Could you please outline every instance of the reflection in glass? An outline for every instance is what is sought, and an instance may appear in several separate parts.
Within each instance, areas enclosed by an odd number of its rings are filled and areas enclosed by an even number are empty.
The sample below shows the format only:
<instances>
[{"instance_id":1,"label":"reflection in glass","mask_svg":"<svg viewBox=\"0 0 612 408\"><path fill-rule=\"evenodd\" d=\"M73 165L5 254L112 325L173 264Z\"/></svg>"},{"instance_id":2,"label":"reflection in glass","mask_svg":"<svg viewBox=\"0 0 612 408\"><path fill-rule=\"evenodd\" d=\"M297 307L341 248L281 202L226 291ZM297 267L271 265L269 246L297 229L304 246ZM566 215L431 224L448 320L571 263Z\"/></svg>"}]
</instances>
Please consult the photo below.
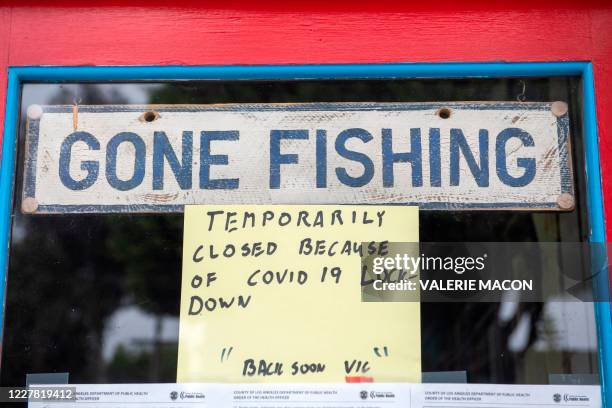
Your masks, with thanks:
<instances>
[{"instance_id":1,"label":"reflection in glass","mask_svg":"<svg viewBox=\"0 0 612 408\"><path fill-rule=\"evenodd\" d=\"M23 119L19 146L8 278L8 292L1 369L2 385L23 385L27 373L68 372L72 383L142 382L175 382L176 372L181 265L182 215L61 215L25 216L20 213L24 133ZM547 384L559 374L597 375L597 345L592 304L583 303L520 303L509 297L505 303L422 304L422 363L424 371L465 371L469 382ZM22 112L31 104L175 104L249 102L419 101L514 100L523 87L519 79L478 79L470 80L384 80L229 82L62 84L25 84L22 96ZM570 102L574 170L577 187L577 209L569 213L493 212L421 212L420 241L585 241L588 231L584 201L584 182L577 79L567 78L525 78L527 101L564 100Z\"/></svg>"}]
</instances>

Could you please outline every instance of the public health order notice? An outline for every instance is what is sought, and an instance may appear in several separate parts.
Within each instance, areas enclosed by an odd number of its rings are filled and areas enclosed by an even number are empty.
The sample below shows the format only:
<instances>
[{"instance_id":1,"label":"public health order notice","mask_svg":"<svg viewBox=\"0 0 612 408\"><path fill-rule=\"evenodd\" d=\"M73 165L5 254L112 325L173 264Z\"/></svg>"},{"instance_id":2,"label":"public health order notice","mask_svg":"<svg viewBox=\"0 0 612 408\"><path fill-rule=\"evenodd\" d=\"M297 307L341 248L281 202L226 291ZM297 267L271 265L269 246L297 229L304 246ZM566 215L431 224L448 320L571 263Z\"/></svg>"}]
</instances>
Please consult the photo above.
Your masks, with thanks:
<instances>
[{"instance_id":1,"label":"public health order notice","mask_svg":"<svg viewBox=\"0 0 612 408\"><path fill-rule=\"evenodd\" d=\"M29 408L72 408L76 407L91 408L184 408L356 408L443 408L454 407L487 408L522 408L532 406L541 408L554 407L568 407L601 408L600 386L535 385L467 384L416 384L400 383L320 384L211 384L119 384L69 385L76 388L76 402L29 402Z\"/></svg>"}]
</instances>

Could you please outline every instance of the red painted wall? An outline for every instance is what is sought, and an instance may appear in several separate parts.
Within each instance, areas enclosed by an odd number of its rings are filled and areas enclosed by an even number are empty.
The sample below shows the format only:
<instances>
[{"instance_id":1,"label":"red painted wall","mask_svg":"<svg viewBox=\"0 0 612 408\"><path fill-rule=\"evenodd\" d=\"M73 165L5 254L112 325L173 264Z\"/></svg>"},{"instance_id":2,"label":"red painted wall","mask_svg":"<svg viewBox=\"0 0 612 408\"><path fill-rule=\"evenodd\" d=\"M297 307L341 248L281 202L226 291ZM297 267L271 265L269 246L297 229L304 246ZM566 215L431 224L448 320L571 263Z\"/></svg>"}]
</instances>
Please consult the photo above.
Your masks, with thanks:
<instances>
[{"instance_id":1,"label":"red painted wall","mask_svg":"<svg viewBox=\"0 0 612 408\"><path fill-rule=\"evenodd\" d=\"M395 3L382 0L341 2L335 1L285 2L247 1L184 2L96 0L85 8L64 0L51 5L37 2L0 0L0 122L3 118L8 66L31 65L251 64L304 63L353 63L439 61L539 61L588 60L594 63L601 157L607 220L612 219L612 54L612 2L517 0L501 4L486 1L423 1L412 4L408 1ZM607 234L612 238L612 222L607 223Z\"/></svg>"}]
</instances>

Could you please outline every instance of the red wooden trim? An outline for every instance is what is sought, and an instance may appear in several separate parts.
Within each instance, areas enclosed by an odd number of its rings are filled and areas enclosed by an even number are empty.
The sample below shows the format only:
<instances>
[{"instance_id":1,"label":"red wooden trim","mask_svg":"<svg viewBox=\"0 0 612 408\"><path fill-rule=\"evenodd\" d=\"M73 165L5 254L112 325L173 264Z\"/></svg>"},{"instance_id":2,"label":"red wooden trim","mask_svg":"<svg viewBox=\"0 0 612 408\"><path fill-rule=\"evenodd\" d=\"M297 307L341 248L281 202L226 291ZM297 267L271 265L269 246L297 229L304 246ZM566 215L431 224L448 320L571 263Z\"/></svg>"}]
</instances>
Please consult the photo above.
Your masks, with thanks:
<instances>
[{"instance_id":1,"label":"red wooden trim","mask_svg":"<svg viewBox=\"0 0 612 408\"><path fill-rule=\"evenodd\" d=\"M3 118L7 66L28 65L63 65L232 64L409 62L436 61L536 61L591 60L594 66L606 213L612 215L612 144L609 139L612 126L612 89L609 65L612 61L612 5L599 1L518 1L501 4L483 1L457 2L442 0L438 2L396 2L374 1L333 2L318 0L311 2L265 2L211 1L200 7L197 2L180 0L171 6L153 7L157 1L95 1L95 7L86 8L66 0L43 6L39 2L10 0L7 6L0 6L0 122ZM612 237L612 223L608 223L607 232Z\"/></svg>"}]
</instances>

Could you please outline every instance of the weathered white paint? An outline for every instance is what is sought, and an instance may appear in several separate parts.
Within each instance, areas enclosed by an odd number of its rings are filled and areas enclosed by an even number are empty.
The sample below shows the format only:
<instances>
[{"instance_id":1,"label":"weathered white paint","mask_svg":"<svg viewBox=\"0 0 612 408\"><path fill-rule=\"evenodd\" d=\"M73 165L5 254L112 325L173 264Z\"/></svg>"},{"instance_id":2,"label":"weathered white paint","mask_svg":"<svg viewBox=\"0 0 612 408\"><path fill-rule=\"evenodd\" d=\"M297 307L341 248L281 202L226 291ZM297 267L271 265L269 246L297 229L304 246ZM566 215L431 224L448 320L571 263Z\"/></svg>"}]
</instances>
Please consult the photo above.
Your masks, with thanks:
<instances>
[{"instance_id":1,"label":"weathered white paint","mask_svg":"<svg viewBox=\"0 0 612 408\"><path fill-rule=\"evenodd\" d=\"M465 103L399 104L304 104L270 105L80 106L76 118L72 106L55 106L27 109L34 114L29 118L22 211L30 213L85 212L181 212L183 204L269 203L413 203L425 208L444 209L472 208L481 209L572 209L573 194L567 142L567 113L554 115L550 103ZM145 179L137 186L125 192L113 188L105 178L106 146L111 138L121 132L132 132L140 136L146 144ZM156 130L165 132L180 161L183 131L193 131L193 157L192 188L184 190L180 188L168 163L164 163L164 190L152 190L153 135ZM478 134L480 129L487 129L489 136L489 187L478 186L463 156L460 157L460 185L450 186L450 128L461 129L479 162ZM394 186L383 187L382 128L392 129L394 153L410 152L410 128L421 128L422 162L422 186L412 186L412 164L394 163ZM238 141L212 141L211 154L228 156L228 165L211 165L210 179L239 178L239 189L200 189L200 131L237 130L240 136ZM525 171L516 165L519 158L534 158L536 165L535 178L525 186L513 187L503 183L496 174L495 139L506 128L519 128L532 135L535 146L525 146L518 138L510 139L505 149L508 172L517 178ZM93 150L81 141L71 147L70 176L78 181L88 174L81 166L82 161L95 161L99 167L97 181L84 190L71 190L60 181L60 149L67 136L75 132L75 123L78 131L88 132L100 142L100 150ZM368 183L360 187L347 186L336 177L336 168L345 168L348 175L357 176L363 173L363 165L338 155L335 144L338 134L348 128L363 128L374 137L368 144L353 138L346 142L347 149L366 154L374 163L374 175ZM298 164L280 164L280 188L270 189L270 133L272 129L307 129L309 140L281 140L281 154L298 154ZM317 189L315 171L317 163L315 136L317 128L327 131L327 187ZM429 128L440 128L441 187L432 186L430 180ZM118 150L117 177L128 180L133 174L135 148L129 143L122 143ZM143 112L156 111L159 116L152 122L143 121ZM449 107L452 115L447 119L439 117L439 109Z\"/></svg>"}]
</instances>

